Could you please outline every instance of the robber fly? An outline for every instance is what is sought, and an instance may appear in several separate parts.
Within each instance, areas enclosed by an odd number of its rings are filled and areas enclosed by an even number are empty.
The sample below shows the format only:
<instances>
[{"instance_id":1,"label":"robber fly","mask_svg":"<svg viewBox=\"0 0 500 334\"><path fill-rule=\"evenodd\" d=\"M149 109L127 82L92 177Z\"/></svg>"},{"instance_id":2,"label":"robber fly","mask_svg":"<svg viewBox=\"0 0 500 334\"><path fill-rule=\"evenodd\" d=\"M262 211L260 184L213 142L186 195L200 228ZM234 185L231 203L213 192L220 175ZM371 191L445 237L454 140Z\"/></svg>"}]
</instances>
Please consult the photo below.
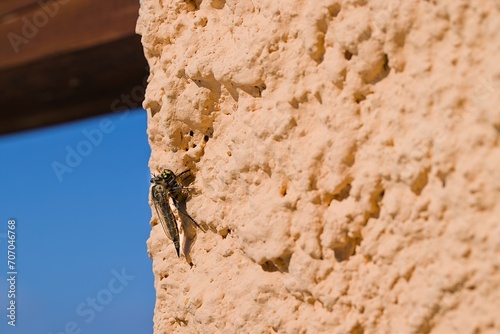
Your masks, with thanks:
<instances>
[{"instance_id":1,"label":"robber fly","mask_svg":"<svg viewBox=\"0 0 500 334\"><path fill-rule=\"evenodd\" d=\"M169 198L171 198L174 205L177 209L180 215L184 216L191 221L205 233L205 229L200 226L183 208L185 208L185 203L189 197L188 188L183 186L183 180L179 181L181 177L190 171L186 170L177 175L173 171L166 169L159 175L153 175L150 181L153 185L151 189L151 196L160 222L168 238L173 241L178 256L180 256L180 243L179 232L176 220L169 203Z\"/></svg>"}]
</instances>

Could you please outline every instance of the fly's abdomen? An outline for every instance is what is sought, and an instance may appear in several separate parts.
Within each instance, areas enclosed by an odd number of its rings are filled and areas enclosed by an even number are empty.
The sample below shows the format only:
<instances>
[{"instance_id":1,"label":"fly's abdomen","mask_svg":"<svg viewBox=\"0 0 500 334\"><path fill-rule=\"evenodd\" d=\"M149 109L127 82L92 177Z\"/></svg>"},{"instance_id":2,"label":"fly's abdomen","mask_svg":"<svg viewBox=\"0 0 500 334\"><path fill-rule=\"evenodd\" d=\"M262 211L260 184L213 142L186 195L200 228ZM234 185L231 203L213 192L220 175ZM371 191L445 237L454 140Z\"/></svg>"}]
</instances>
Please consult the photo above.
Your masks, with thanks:
<instances>
[{"instance_id":1,"label":"fly's abdomen","mask_svg":"<svg viewBox=\"0 0 500 334\"><path fill-rule=\"evenodd\" d=\"M155 208L157 212L158 218L163 228L165 233L170 240L172 240L178 256L180 256L180 241L179 232L176 220L170 207L170 206L167 194L163 186L158 184L154 184L152 188L152 198Z\"/></svg>"}]
</instances>

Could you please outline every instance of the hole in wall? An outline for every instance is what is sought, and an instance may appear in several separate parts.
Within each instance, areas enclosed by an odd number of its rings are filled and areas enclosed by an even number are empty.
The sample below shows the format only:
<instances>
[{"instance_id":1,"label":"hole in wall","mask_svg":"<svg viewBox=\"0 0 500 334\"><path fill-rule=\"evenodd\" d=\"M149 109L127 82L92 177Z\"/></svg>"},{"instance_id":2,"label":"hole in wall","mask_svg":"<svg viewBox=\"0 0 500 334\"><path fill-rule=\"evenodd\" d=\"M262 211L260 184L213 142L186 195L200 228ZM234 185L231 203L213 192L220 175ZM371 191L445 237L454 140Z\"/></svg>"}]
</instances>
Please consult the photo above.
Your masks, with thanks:
<instances>
[{"instance_id":1,"label":"hole in wall","mask_svg":"<svg viewBox=\"0 0 500 334\"><path fill-rule=\"evenodd\" d=\"M358 92L354 94L354 99L357 104L358 104L365 100L366 98L367 97L363 94Z\"/></svg>"},{"instance_id":2,"label":"hole in wall","mask_svg":"<svg viewBox=\"0 0 500 334\"><path fill-rule=\"evenodd\" d=\"M291 254L284 254L280 257L279 257L268 260L262 264L261 265L262 269L267 272L274 272L278 271L284 273L288 273L288 270L291 257Z\"/></svg>"},{"instance_id":3,"label":"hole in wall","mask_svg":"<svg viewBox=\"0 0 500 334\"><path fill-rule=\"evenodd\" d=\"M327 7L328 10L330 15L333 17L337 17L340 12L341 8L340 4L337 3Z\"/></svg>"},{"instance_id":4,"label":"hole in wall","mask_svg":"<svg viewBox=\"0 0 500 334\"><path fill-rule=\"evenodd\" d=\"M148 110L149 108L151 115L151 117L154 117L161 109L161 105L156 101L150 101L146 106L145 104L145 109Z\"/></svg>"},{"instance_id":5,"label":"hole in wall","mask_svg":"<svg viewBox=\"0 0 500 334\"><path fill-rule=\"evenodd\" d=\"M428 170L426 169L422 169L424 170L421 170L417 177L411 185L411 189L416 195L420 195L422 191L426 186L428 183Z\"/></svg>"},{"instance_id":6,"label":"hole in wall","mask_svg":"<svg viewBox=\"0 0 500 334\"><path fill-rule=\"evenodd\" d=\"M287 192L287 185L285 184L283 184L280 190L280 194L282 197L286 196Z\"/></svg>"},{"instance_id":7,"label":"hole in wall","mask_svg":"<svg viewBox=\"0 0 500 334\"><path fill-rule=\"evenodd\" d=\"M355 254L355 251L356 245L360 243L360 241L358 242L357 243L355 239L349 238L347 242L342 246L340 247L336 247L332 250L334 250L335 257L338 262L342 262L346 260L351 256Z\"/></svg>"},{"instance_id":8,"label":"hole in wall","mask_svg":"<svg viewBox=\"0 0 500 334\"><path fill-rule=\"evenodd\" d=\"M363 326L360 324L358 323L351 329L350 334L364 334L365 330Z\"/></svg>"},{"instance_id":9,"label":"hole in wall","mask_svg":"<svg viewBox=\"0 0 500 334\"><path fill-rule=\"evenodd\" d=\"M200 3L201 5L202 0L185 0L185 4L186 2L189 6L189 8L188 8L190 11L197 10L200 8Z\"/></svg>"},{"instance_id":10,"label":"hole in wall","mask_svg":"<svg viewBox=\"0 0 500 334\"><path fill-rule=\"evenodd\" d=\"M342 201L346 199L350 196L350 192L352 187L351 183L348 183L336 194L333 196L333 199L338 201Z\"/></svg>"},{"instance_id":11,"label":"hole in wall","mask_svg":"<svg viewBox=\"0 0 500 334\"><path fill-rule=\"evenodd\" d=\"M210 128L207 128L206 132L206 136L210 137L209 138L213 137L214 129L212 127L208 127Z\"/></svg>"},{"instance_id":12,"label":"hole in wall","mask_svg":"<svg viewBox=\"0 0 500 334\"><path fill-rule=\"evenodd\" d=\"M377 194L376 192L374 193L371 201L372 203L370 215L371 219L372 218L378 219L380 217L381 205L383 199L385 194L385 190L383 189Z\"/></svg>"},{"instance_id":13,"label":"hole in wall","mask_svg":"<svg viewBox=\"0 0 500 334\"><path fill-rule=\"evenodd\" d=\"M216 9L223 9L226 3L226 0L212 0L210 3L211 6Z\"/></svg>"},{"instance_id":14,"label":"hole in wall","mask_svg":"<svg viewBox=\"0 0 500 334\"><path fill-rule=\"evenodd\" d=\"M380 69L378 74L373 78L371 80L367 80L367 83L371 83L374 84L384 79L388 76L390 72L389 59L387 54L384 54L383 63Z\"/></svg>"},{"instance_id":15,"label":"hole in wall","mask_svg":"<svg viewBox=\"0 0 500 334\"><path fill-rule=\"evenodd\" d=\"M218 235L221 235L223 239L226 239L228 235L232 233L231 229L226 227L226 228L221 229L218 233L220 234Z\"/></svg>"},{"instance_id":16,"label":"hole in wall","mask_svg":"<svg viewBox=\"0 0 500 334\"><path fill-rule=\"evenodd\" d=\"M277 267L270 261L266 261L265 263L261 265L262 269L267 272L275 272L279 271Z\"/></svg>"},{"instance_id":17,"label":"hole in wall","mask_svg":"<svg viewBox=\"0 0 500 334\"><path fill-rule=\"evenodd\" d=\"M443 188L447 186L446 185L447 174L441 171L438 171L436 175L440 181Z\"/></svg>"},{"instance_id":18,"label":"hole in wall","mask_svg":"<svg viewBox=\"0 0 500 334\"><path fill-rule=\"evenodd\" d=\"M380 194L378 198L378 202L381 202L383 199L385 195L385 190L383 190Z\"/></svg>"}]
</instances>

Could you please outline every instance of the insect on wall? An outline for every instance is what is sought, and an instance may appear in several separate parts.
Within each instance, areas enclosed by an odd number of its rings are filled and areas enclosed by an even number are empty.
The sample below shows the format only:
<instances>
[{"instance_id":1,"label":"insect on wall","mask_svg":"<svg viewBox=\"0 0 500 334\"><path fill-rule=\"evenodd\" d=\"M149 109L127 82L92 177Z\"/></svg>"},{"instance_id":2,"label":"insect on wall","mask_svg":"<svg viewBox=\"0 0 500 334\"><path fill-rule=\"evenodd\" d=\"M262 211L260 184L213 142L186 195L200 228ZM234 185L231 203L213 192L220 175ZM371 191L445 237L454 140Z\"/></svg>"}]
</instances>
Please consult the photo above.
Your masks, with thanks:
<instances>
[{"instance_id":1,"label":"insect on wall","mask_svg":"<svg viewBox=\"0 0 500 334\"><path fill-rule=\"evenodd\" d=\"M190 169L186 170L177 175L172 171L168 169L164 169L160 175L153 175L150 181L153 184L151 188L151 198L154 205L157 216L167 237L173 242L178 257L180 257L180 243L179 228L174 214L170 206L170 200L177 210L183 224L185 230L185 224L193 224L204 232L207 231L193 219L186 211L186 203L189 198L189 188L184 186L185 181L190 177ZM184 247L184 254L190 263L189 256L189 251L190 247ZM193 241L185 237L185 244Z\"/></svg>"}]
</instances>

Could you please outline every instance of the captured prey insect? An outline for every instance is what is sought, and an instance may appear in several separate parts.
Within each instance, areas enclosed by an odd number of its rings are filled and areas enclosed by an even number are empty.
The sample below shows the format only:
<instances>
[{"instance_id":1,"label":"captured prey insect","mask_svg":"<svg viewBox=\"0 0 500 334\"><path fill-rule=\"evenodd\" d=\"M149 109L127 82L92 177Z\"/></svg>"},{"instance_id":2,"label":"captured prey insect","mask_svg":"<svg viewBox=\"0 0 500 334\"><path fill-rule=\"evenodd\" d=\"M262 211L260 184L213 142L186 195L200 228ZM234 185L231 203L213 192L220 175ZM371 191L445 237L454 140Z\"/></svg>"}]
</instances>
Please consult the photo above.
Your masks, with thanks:
<instances>
[{"instance_id":1,"label":"captured prey insect","mask_svg":"<svg viewBox=\"0 0 500 334\"><path fill-rule=\"evenodd\" d=\"M173 171L166 169L159 175L153 175L150 181L153 185L151 189L151 196L160 222L168 238L173 241L177 254L180 258L180 244L179 231L175 217L170 207L169 200L171 198L174 205L177 209L180 216L184 216L192 222L204 232L206 232L185 210L185 204L189 196L188 190L190 189L183 186L183 180L179 179L185 174L189 173L189 169L184 171L177 175Z\"/></svg>"}]
</instances>

